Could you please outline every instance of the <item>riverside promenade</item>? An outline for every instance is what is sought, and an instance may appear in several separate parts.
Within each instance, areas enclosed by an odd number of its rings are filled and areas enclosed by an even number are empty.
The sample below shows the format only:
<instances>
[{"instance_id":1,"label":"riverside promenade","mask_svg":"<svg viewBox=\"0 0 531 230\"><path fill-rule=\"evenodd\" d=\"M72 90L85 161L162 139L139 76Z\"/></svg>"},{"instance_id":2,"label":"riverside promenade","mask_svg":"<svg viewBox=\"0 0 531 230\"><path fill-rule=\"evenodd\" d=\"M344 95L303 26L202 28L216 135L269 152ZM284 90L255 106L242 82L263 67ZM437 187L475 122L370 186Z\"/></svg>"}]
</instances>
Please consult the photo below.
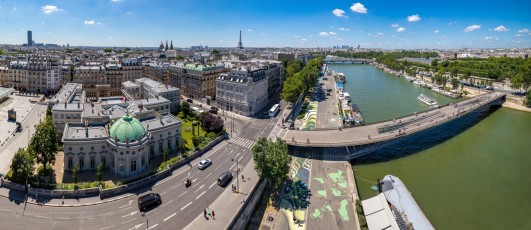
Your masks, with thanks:
<instances>
[{"instance_id":1,"label":"riverside promenade","mask_svg":"<svg viewBox=\"0 0 531 230\"><path fill-rule=\"evenodd\" d=\"M455 119L461 116L491 103L501 105L505 99L506 94L494 92L463 101L451 104L427 111L400 118L395 119L373 124L356 127L339 129L306 131L307 130L288 130L282 138L288 145L302 147L340 147L364 145L388 141L402 137L434 127Z\"/></svg>"}]
</instances>

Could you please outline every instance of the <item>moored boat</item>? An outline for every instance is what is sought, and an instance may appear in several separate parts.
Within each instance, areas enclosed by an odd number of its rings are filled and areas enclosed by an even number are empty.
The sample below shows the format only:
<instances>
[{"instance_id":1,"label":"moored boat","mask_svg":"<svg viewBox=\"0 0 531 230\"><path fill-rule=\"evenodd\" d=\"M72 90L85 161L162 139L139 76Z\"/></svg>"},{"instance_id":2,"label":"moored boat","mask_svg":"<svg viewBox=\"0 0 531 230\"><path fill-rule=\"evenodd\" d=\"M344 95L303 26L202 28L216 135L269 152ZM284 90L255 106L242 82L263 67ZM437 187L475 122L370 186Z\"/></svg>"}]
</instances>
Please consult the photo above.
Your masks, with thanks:
<instances>
[{"instance_id":1,"label":"moored boat","mask_svg":"<svg viewBox=\"0 0 531 230\"><path fill-rule=\"evenodd\" d=\"M419 98L418 96L418 100L419 100L426 104L430 106L435 106L439 103L436 100L423 94L420 94Z\"/></svg>"}]
</instances>

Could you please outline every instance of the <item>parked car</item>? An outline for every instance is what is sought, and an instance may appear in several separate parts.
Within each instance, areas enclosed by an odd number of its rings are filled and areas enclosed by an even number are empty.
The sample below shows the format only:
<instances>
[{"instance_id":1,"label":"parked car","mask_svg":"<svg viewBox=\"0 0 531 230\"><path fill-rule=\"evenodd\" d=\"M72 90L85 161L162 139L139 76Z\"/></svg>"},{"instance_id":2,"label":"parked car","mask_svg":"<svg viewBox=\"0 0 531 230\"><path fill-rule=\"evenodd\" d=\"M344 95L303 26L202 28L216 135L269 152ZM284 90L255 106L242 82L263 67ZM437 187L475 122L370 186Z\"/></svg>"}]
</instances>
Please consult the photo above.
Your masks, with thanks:
<instances>
[{"instance_id":1,"label":"parked car","mask_svg":"<svg viewBox=\"0 0 531 230\"><path fill-rule=\"evenodd\" d=\"M216 110L210 109L209 112L211 113L216 114L219 112Z\"/></svg>"},{"instance_id":2,"label":"parked car","mask_svg":"<svg viewBox=\"0 0 531 230\"><path fill-rule=\"evenodd\" d=\"M233 178L231 172L227 171L222 173L221 174L218 178L218 185L222 187L226 187L231 181Z\"/></svg>"},{"instance_id":3,"label":"parked car","mask_svg":"<svg viewBox=\"0 0 531 230\"><path fill-rule=\"evenodd\" d=\"M193 101L194 100L190 99L185 100L190 103L193 103Z\"/></svg>"},{"instance_id":4,"label":"parked car","mask_svg":"<svg viewBox=\"0 0 531 230\"><path fill-rule=\"evenodd\" d=\"M202 160L200 163L199 161L198 168L202 170L206 168L212 164L212 161L209 159L204 159L206 160Z\"/></svg>"},{"instance_id":5,"label":"parked car","mask_svg":"<svg viewBox=\"0 0 531 230\"><path fill-rule=\"evenodd\" d=\"M143 212L148 208L152 206L160 205L162 203L160 195L157 193L149 193L138 198L138 204L139 210Z\"/></svg>"}]
</instances>

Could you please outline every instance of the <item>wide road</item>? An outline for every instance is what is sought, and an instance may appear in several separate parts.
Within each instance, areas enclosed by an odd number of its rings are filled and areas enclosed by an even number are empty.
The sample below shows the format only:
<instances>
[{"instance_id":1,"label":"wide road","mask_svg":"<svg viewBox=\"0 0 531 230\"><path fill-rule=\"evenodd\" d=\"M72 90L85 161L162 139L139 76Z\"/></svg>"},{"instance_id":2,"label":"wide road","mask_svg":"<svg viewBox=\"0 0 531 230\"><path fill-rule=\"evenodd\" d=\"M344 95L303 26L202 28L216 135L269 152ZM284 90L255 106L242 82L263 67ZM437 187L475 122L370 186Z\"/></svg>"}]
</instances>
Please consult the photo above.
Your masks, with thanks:
<instances>
[{"instance_id":1,"label":"wide road","mask_svg":"<svg viewBox=\"0 0 531 230\"><path fill-rule=\"evenodd\" d=\"M241 168L251 160L252 156L251 149L258 137L267 136L276 125L277 118L273 119L253 119L249 121L235 120L235 126L239 126L238 136L221 143L223 147L218 149L211 155L212 165L204 170L200 170L195 166L184 173L173 177L166 182L138 195L138 196L152 192L160 193L163 204L148 211L142 216L137 204L137 196L98 205L77 207L54 207L40 206L23 203L17 204L5 198L0 198L0 218L2 222L0 229L34 229L37 225L39 229L147 229L182 229L199 215L226 189L230 189L230 185L224 188L217 185L217 179L223 171L232 171L234 175L237 167ZM185 189L184 182L187 177L193 181L191 187ZM239 167L235 162L231 159L239 160Z\"/></svg>"}]
</instances>

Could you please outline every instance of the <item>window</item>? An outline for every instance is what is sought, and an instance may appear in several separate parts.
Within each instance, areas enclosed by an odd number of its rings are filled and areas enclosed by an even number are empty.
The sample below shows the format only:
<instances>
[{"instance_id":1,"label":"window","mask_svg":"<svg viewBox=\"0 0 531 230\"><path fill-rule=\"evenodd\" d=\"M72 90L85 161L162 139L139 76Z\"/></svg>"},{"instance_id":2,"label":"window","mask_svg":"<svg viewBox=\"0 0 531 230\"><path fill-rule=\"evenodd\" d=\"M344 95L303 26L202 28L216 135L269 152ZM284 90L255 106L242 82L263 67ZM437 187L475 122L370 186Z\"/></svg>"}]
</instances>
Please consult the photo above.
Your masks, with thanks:
<instances>
[{"instance_id":1,"label":"window","mask_svg":"<svg viewBox=\"0 0 531 230\"><path fill-rule=\"evenodd\" d=\"M170 139L168 139L167 141L168 147L168 149L172 149L171 142L172 144L172 140Z\"/></svg>"},{"instance_id":2,"label":"window","mask_svg":"<svg viewBox=\"0 0 531 230\"><path fill-rule=\"evenodd\" d=\"M92 146L91 149L92 150L96 149Z\"/></svg>"},{"instance_id":3,"label":"window","mask_svg":"<svg viewBox=\"0 0 531 230\"><path fill-rule=\"evenodd\" d=\"M137 165L136 160L132 160L131 163L131 172L135 172L137 169Z\"/></svg>"},{"instance_id":4,"label":"window","mask_svg":"<svg viewBox=\"0 0 531 230\"><path fill-rule=\"evenodd\" d=\"M106 167L106 160L105 156L101 156L101 164L104 166L102 167Z\"/></svg>"},{"instance_id":5,"label":"window","mask_svg":"<svg viewBox=\"0 0 531 230\"><path fill-rule=\"evenodd\" d=\"M84 167L84 158L85 157L81 156L79 158L79 165L80 169L83 169Z\"/></svg>"},{"instance_id":6,"label":"window","mask_svg":"<svg viewBox=\"0 0 531 230\"><path fill-rule=\"evenodd\" d=\"M70 156L68 158L68 169L72 169L73 167L73 158L74 157Z\"/></svg>"},{"instance_id":7,"label":"window","mask_svg":"<svg viewBox=\"0 0 531 230\"><path fill-rule=\"evenodd\" d=\"M95 167L95 156L91 156L90 159L90 165L93 170Z\"/></svg>"},{"instance_id":8,"label":"window","mask_svg":"<svg viewBox=\"0 0 531 230\"><path fill-rule=\"evenodd\" d=\"M114 168L115 167L114 160L114 154L112 154L111 157L110 161L111 159L111 167Z\"/></svg>"},{"instance_id":9,"label":"window","mask_svg":"<svg viewBox=\"0 0 531 230\"><path fill-rule=\"evenodd\" d=\"M144 167L145 163L145 154L141 154L141 167Z\"/></svg>"},{"instance_id":10,"label":"window","mask_svg":"<svg viewBox=\"0 0 531 230\"><path fill-rule=\"evenodd\" d=\"M154 145L151 145L150 148L150 157L153 158L154 156Z\"/></svg>"},{"instance_id":11,"label":"window","mask_svg":"<svg viewBox=\"0 0 531 230\"><path fill-rule=\"evenodd\" d=\"M161 141L159 144L159 152L162 153L163 151L163 144Z\"/></svg>"},{"instance_id":12,"label":"window","mask_svg":"<svg viewBox=\"0 0 531 230\"><path fill-rule=\"evenodd\" d=\"M80 151L83 151L83 147L80 147Z\"/></svg>"},{"instance_id":13,"label":"window","mask_svg":"<svg viewBox=\"0 0 531 230\"><path fill-rule=\"evenodd\" d=\"M124 160L119 160L119 164L118 162L119 166L119 172L122 172L123 173L125 169L124 162Z\"/></svg>"}]
</instances>

